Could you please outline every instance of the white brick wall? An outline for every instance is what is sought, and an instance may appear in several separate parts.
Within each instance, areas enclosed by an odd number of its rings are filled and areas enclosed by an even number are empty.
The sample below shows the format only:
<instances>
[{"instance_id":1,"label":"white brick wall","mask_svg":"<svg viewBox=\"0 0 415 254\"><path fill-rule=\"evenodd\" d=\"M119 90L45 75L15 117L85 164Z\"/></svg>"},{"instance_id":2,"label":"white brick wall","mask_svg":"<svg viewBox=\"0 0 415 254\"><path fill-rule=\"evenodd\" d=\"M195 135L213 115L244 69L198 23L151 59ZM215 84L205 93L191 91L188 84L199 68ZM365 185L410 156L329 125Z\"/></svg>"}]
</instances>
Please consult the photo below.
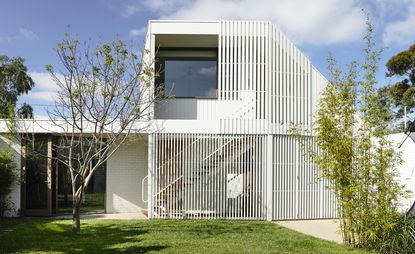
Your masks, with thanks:
<instances>
[{"instance_id":1,"label":"white brick wall","mask_svg":"<svg viewBox=\"0 0 415 254\"><path fill-rule=\"evenodd\" d=\"M142 138L137 139L123 144L107 162L106 193L106 213L125 213L138 212L142 209L147 209L147 204L143 202L141 197L142 185L142 180L147 174L148 157L147 140Z\"/></svg>"},{"instance_id":2,"label":"white brick wall","mask_svg":"<svg viewBox=\"0 0 415 254\"><path fill-rule=\"evenodd\" d=\"M10 214L8 215L13 216L17 216L20 209L20 201L21 197L20 182L16 182L10 194L11 198L12 203L13 201L14 207L14 211ZM21 163L21 152L20 147L21 146L16 143L12 145L12 146L15 158L16 166L16 173L20 178L20 172L21 166L20 161ZM0 149L6 149L8 146L7 142L8 143L9 141L6 136L2 135L0 135Z\"/></svg>"}]
</instances>

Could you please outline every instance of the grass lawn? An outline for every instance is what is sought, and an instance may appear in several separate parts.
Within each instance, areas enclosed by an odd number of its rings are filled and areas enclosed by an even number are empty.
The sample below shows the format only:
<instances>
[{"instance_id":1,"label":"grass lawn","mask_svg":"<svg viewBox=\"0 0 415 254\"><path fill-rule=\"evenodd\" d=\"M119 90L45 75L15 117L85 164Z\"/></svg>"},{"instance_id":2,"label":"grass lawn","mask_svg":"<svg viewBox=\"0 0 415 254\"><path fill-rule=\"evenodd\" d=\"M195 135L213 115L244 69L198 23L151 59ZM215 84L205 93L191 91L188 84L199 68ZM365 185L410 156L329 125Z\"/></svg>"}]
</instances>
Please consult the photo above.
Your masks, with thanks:
<instances>
[{"instance_id":1,"label":"grass lawn","mask_svg":"<svg viewBox=\"0 0 415 254\"><path fill-rule=\"evenodd\" d=\"M169 253L303 253L309 254L320 253L367 253L362 251L354 251L344 246L304 235L275 225L269 222L247 221L195 221L187 220L181 221L175 220L125 221L91 220L82 220L81 232L78 236L71 232L71 220L35 219L26 218L16 219L0 220L0 253L148 253L162 252ZM7 233L5 229L13 229Z\"/></svg>"}]
</instances>

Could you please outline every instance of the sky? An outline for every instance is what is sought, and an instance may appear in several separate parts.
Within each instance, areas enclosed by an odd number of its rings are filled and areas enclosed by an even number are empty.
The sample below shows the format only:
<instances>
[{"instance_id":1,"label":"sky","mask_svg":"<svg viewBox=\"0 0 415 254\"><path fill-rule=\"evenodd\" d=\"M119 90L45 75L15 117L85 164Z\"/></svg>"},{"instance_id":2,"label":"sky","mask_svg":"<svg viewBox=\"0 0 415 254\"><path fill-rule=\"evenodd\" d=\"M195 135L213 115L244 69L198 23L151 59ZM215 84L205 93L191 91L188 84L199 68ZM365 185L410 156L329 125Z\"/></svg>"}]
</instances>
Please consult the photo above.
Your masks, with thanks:
<instances>
[{"instance_id":1,"label":"sky","mask_svg":"<svg viewBox=\"0 0 415 254\"><path fill-rule=\"evenodd\" d=\"M54 49L68 31L76 35L82 40L95 42L100 41L107 42L119 38L133 45L138 50L142 47L148 23L150 19L247 20L267 20L272 22L298 47L325 76L329 78L326 59L330 51L340 64L345 66L352 60L362 61L364 44L362 39L365 29L365 16L362 9L369 13L375 26L375 35L376 46L384 49L378 75L379 87L395 81L385 77L385 64L390 57L406 49L415 42L415 0L169 0L143 0L139 1L125 0L73 0L69 1L45 0L0 0L0 55L6 55L10 57L20 56L26 59L26 65L35 83L34 89L19 98L19 104L26 102L34 107L36 116L45 115L45 107L52 105L56 89L45 69L45 65L50 64L59 69L60 63Z\"/></svg>"}]
</instances>

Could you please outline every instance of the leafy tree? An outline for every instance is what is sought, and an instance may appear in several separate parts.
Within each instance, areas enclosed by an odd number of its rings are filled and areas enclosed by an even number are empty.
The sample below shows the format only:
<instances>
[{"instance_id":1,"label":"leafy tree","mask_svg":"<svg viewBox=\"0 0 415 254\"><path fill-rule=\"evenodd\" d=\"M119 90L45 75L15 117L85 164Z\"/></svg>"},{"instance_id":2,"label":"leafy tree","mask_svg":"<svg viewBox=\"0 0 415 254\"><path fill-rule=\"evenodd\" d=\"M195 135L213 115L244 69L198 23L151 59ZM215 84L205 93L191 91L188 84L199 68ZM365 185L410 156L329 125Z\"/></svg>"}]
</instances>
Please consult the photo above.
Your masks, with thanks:
<instances>
[{"instance_id":1,"label":"leafy tree","mask_svg":"<svg viewBox=\"0 0 415 254\"><path fill-rule=\"evenodd\" d=\"M392 108L384 100L375 89L377 83L376 76L378 65L382 50L376 50L373 38L373 26L369 18L367 24L367 33L364 38L366 45L364 62L361 67L363 73L359 85L358 107L359 121L356 134L354 164L357 196L354 202L357 208L355 216L357 237L356 245L370 249L375 249L382 253L392 253L388 246L384 246L383 242L390 238L399 217L397 209L398 200L403 194L403 186L399 183L396 168L401 162L400 155L395 146L388 138Z\"/></svg>"},{"instance_id":2,"label":"leafy tree","mask_svg":"<svg viewBox=\"0 0 415 254\"><path fill-rule=\"evenodd\" d=\"M10 140L13 138L13 134L15 134L15 125L16 121L15 116L15 107L19 95L26 93L34 87L34 82L27 73L27 68L24 64L24 59L20 57L10 58L4 55L0 55L0 118L4 118L8 119L7 124L10 133L5 136ZM6 212L14 208L10 199L9 194L14 183L17 180L16 167L13 156L13 152L8 141L7 147L2 147L0 151L0 215L4 216ZM21 109L25 116L33 116L33 111L29 105L25 104L23 108Z\"/></svg>"},{"instance_id":3,"label":"leafy tree","mask_svg":"<svg viewBox=\"0 0 415 254\"><path fill-rule=\"evenodd\" d=\"M125 141L132 138L131 133L140 133L148 128L148 121L152 116L151 107L154 98L152 88L154 77L152 63L146 60L150 59L147 51L143 51L141 59L119 39L109 43L99 43L93 50L86 44L81 44L78 39L68 36L57 46L56 52L64 68L58 75L50 65L46 67L59 89L54 109L48 111L50 122L62 130L57 143L52 146L57 156L53 157L68 168L72 190L73 216L73 232L80 232L80 210L84 194L94 174L114 153Z\"/></svg>"},{"instance_id":4,"label":"leafy tree","mask_svg":"<svg viewBox=\"0 0 415 254\"><path fill-rule=\"evenodd\" d=\"M387 77L396 77L403 78L402 80L385 87L379 91L385 94L391 98L393 104L396 108L395 117L399 119L404 115L404 108L407 107L408 113L413 113L415 108L415 43L406 50L401 52L390 58L386 65L388 71L386 74Z\"/></svg>"},{"instance_id":5,"label":"leafy tree","mask_svg":"<svg viewBox=\"0 0 415 254\"><path fill-rule=\"evenodd\" d=\"M28 104L24 103L18 110L17 113L18 117L23 119L32 118L33 118L33 108Z\"/></svg>"},{"instance_id":6,"label":"leafy tree","mask_svg":"<svg viewBox=\"0 0 415 254\"><path fill-rule=\"evenodd\" d=\"M377 91L375 87L377 83L376 76L381 50L376 50L373 38L373 25L368 17L367 22L367 32L365 38L364 61L361 65L354 61L348 66L347 71L343 71L336 63L332 55L328 57L329 68L331 79L324 91L317 109L314 127L314 144L317 148L307 147L308 154L321 171L323 176L331 181L331 187L337 198L338 209L341 220L341 228L344 242L353 246L376 250L382 253L405 253L400 250L408 248L415 251L414 246L398 246L395 241L390 240L394 234L400 234L401 230L396 227L400 222L399 214L396 208L400 197L404 195L403 187L397 179L396 167L400 161L400 156L395 147L387 138L392 112L391 106Z\"/></svg>"},{"instance_id":7,"label":"leafy tree","mask_svg":"<svg viewBox=\"0 0 415 254\"><path fill-rule=\"evenodd\" d=\"M20 57L10 58L4 55L0 55L0 118L9 118L13 114L14 116L14 109L19 95L26 93L32 89L34 85L32 78L27 74L27 68L24 64L24 59Z\"/></svg>"}]
</instances>

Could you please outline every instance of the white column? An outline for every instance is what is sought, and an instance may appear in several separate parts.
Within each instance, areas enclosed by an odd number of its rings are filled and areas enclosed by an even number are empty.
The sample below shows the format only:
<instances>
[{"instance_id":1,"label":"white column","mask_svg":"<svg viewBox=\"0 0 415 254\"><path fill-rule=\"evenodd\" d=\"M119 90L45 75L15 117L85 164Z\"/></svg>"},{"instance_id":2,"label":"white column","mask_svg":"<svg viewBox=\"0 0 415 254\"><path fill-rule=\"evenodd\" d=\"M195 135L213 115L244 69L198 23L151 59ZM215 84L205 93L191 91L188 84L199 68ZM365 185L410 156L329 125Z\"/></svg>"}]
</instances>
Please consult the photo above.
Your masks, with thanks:
<instances>
[{"instance_id":1,"label":"white column","mask_svg":"<svg viewBox=\"0 0 415 254\"><path fill-rule=\"evenodd\" d=\"M273 139L272 135L268 134L267 137L267 147L266 152L267 150L266 163L266 218L269 222L270 221L272 220L273 208L273 197L272 193L273 189L272 183L273 175L272 173L273 169L273 159L272 161L273 153Z\"/></svg>"}]
</instances>

